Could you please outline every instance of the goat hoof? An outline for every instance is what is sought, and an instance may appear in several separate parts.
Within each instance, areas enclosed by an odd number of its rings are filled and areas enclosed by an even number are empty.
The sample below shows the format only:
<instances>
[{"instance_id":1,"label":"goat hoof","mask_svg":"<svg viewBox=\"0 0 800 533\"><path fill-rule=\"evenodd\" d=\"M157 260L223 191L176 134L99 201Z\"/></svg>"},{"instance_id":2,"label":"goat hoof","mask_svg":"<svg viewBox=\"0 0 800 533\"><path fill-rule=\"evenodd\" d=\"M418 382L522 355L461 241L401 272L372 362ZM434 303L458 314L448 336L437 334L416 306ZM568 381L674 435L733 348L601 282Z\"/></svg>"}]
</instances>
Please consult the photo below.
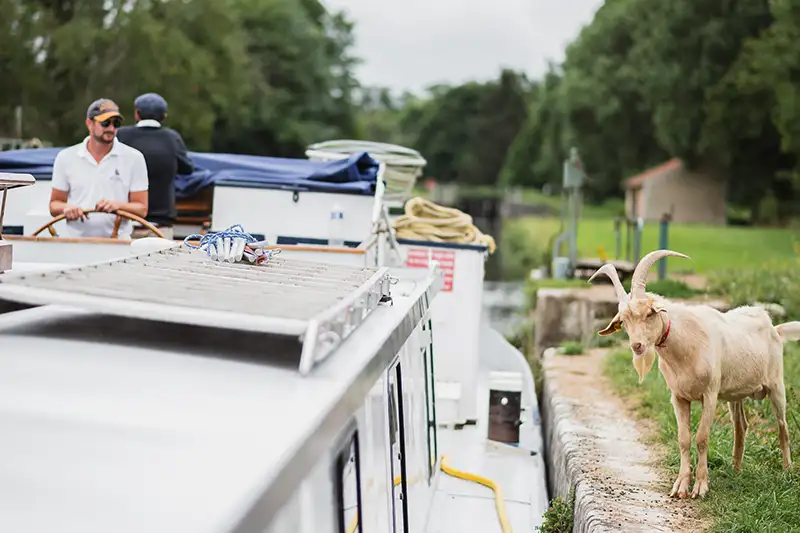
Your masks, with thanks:
<instances>
[{"instance_id":1,"label":"goat hoof","mask_svg":"<svg viewBox=\"0 0 800 533\"><path fill-rule=\"evenodd\" d=\"M696 498L698 497L703 498L707 494L709 489L707 481L703 480L697 480L694 487L692 494L692 498Z\"/></svg>"},{"instance_id":2,"label":"goat hoof","mask_svg":"<svg viewBox=\"0 0 800 533\"><path fill-rule=\"evenodd\" d=\"M680 476L675 482L671 492L670 493L670 497L677 497L683 499L689 497L689 492L690 476Z\"/></svg>"}]
</instances>

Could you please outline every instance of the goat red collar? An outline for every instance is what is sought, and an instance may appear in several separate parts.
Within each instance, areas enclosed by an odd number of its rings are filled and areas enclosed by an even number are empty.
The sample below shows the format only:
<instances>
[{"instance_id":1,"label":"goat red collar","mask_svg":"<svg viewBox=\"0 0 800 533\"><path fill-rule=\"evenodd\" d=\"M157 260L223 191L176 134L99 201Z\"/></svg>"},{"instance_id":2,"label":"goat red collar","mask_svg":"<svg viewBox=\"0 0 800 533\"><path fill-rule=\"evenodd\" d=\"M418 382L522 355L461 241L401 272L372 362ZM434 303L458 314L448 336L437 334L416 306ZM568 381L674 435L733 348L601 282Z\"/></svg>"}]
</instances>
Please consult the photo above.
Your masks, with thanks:
<instances>
[{"instance_id":1,"label":"goat red collar","mask_svg":"<svg viewBox=\"0 0 800 533\"><path fill-rule=\"evenodd\" d=\"M656 345L656 347L663 347L666 341L670 331L671 325L671 320L669 320L668 323L667 327L660 340Z\"/></svg>"}]
</instances>

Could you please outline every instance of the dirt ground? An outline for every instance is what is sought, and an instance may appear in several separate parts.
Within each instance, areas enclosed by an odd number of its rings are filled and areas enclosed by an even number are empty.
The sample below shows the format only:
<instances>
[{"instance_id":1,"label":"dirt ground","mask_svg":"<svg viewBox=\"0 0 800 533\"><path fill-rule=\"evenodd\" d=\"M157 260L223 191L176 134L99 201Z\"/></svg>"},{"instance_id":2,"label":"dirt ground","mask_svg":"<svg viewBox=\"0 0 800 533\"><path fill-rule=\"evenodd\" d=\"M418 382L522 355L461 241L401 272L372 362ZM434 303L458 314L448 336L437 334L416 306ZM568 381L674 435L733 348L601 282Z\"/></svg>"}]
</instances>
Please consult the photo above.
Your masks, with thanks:
<instances>
[{"instance_id":1,"label":"dirt ground","mask_svg":"<svg viewBox=\"0 0 800 533\"><path fill-rule=\"evenodd\" d=\"M655 430L654 424L634 417L631 406L614 394L610 382L603 375L601 362L607 350L596 349L583 356L554 355L546 358L547 379L554 379L559 395L566 398L572 406L571 421L582 451L574 457L592 493L591 500L603 516L603 521L622 531L653 531L687 533L702 532L707 525L698 514L695 501L673 499L667 496L674 480L657 464L664 453L658 446L646 442Z\"/></svg>"}]
</instances>

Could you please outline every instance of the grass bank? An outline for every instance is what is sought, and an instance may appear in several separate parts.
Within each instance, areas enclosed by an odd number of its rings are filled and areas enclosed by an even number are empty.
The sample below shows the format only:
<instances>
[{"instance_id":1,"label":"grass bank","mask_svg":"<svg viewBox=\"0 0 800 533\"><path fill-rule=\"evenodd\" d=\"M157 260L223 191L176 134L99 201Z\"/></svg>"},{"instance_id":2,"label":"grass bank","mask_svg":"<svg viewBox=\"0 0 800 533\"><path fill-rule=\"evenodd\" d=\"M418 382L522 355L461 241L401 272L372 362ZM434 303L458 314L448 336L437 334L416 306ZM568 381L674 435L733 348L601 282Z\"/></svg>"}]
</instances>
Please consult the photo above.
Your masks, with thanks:
<instances>
[{"instance_id":1,"label":"grass bank","mask_svg":"<svg viewBox=\"0 0 800 533\"><path fill-rule=\"evenodd\" d=\"M709 442L710 491L707 498L696 503L713 521L712 532L741 533L760 532L800 532L800 343L788 343L785 349L784 364L787 393L787 414L794 464L790 470L783 472L775 418L769 400L745 402L745 410L750 427L746 439L742 472L734 472L732 468L733 432L726 403L719 403ZM677 475L680 461L675 417L669 400L670 393L660 373L654 367L640 386L631 362L631 353L627 348L608 355L604 369L619 394L634 401L638 415L656 422L658 429L656 440L665 445L667 452L663 461L670 478L665 483L664 490L668 490ZM782 303L789 315L779 321L800 319L800 278L795 260L781 264L737 271L726 270L711 279L712 290L728 295L736 305L750 303L758 300ZM695 402L692 411L692 461L696 464L694 439L702 408Z\"/></svg>"},{"instance_id":2,"label":"grass bank","mask_svg":"<svg viewBox=\"0 0 800 533\"><path fill-rule=\"evenodd\" d=\"M674 273L693 272L703 274L733 268L754 268L763 266L764 262L790 260L796 257L795 244L800 242L800 234L796 230L773 228L726 227L686 224L674 224L670 227L668 248L688 254L693 260L672 259L668 260L668 271ZM511 250L510 266L521 270L534 268L542 264L548 259L554 236L559 232L560 222L557 218L539 217L524 217L505 221L503 245ZM581 219L578 230L578 242L579 254L584 257L598 257L601 247L610 258L616 257L616 243L612 218L601 218ZM646 224L643 231L641 248L643 254L658 248L659 228L657 223ZM623 256L625 251L623 234Z\"/></svg>"}]
</instances>

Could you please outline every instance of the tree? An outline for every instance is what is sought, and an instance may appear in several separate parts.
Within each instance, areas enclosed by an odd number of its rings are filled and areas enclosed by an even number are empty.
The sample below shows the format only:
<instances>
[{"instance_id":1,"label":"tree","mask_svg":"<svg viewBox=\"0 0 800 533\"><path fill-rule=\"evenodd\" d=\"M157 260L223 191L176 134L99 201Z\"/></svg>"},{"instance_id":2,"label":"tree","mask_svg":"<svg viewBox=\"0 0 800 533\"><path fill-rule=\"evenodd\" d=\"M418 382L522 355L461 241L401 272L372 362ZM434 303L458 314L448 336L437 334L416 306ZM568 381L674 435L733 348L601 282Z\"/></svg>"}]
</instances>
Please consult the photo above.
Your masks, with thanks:
<instances>
[{"instance_id":1,"label":"tree","mask_svg":"<svg viewBox=\"0 0 800 533\"><path fill-rule=\"evenodd\" d=\"M101 96L117 100L129 120L133 118L132 102L137 93L159 91L170 103L169 124L180 130L192 150L225 150L248 153L301 156L305 145L328 137L354 134L356 121L351 94L356 83L351 71L356 61L350 54L353 27L342 14L329 13L318 0L55 0L0 0L0 29L6 37L0 52L4 75L0 124L8 123L16 105L25 106L26 134L62 144L75 143L85 135L83 121L88 103Z\"/></svg>"},{"instance_id":2,"label":"tree","mask_svg":"<svg viewBox=\"0 0 800 533\"><path fill-rule=\"evenodd\" d=\"M429 101L410 110L404 121L404 125L415 124L415 145L420 147L428 163L426 172L437 179L475 185L497 183L507 150L517 135L527 115L527 81L521 74L504 69L497 80L486 83L471 82L455 87L433 87Z\"/></svg>"}]
</instances>

